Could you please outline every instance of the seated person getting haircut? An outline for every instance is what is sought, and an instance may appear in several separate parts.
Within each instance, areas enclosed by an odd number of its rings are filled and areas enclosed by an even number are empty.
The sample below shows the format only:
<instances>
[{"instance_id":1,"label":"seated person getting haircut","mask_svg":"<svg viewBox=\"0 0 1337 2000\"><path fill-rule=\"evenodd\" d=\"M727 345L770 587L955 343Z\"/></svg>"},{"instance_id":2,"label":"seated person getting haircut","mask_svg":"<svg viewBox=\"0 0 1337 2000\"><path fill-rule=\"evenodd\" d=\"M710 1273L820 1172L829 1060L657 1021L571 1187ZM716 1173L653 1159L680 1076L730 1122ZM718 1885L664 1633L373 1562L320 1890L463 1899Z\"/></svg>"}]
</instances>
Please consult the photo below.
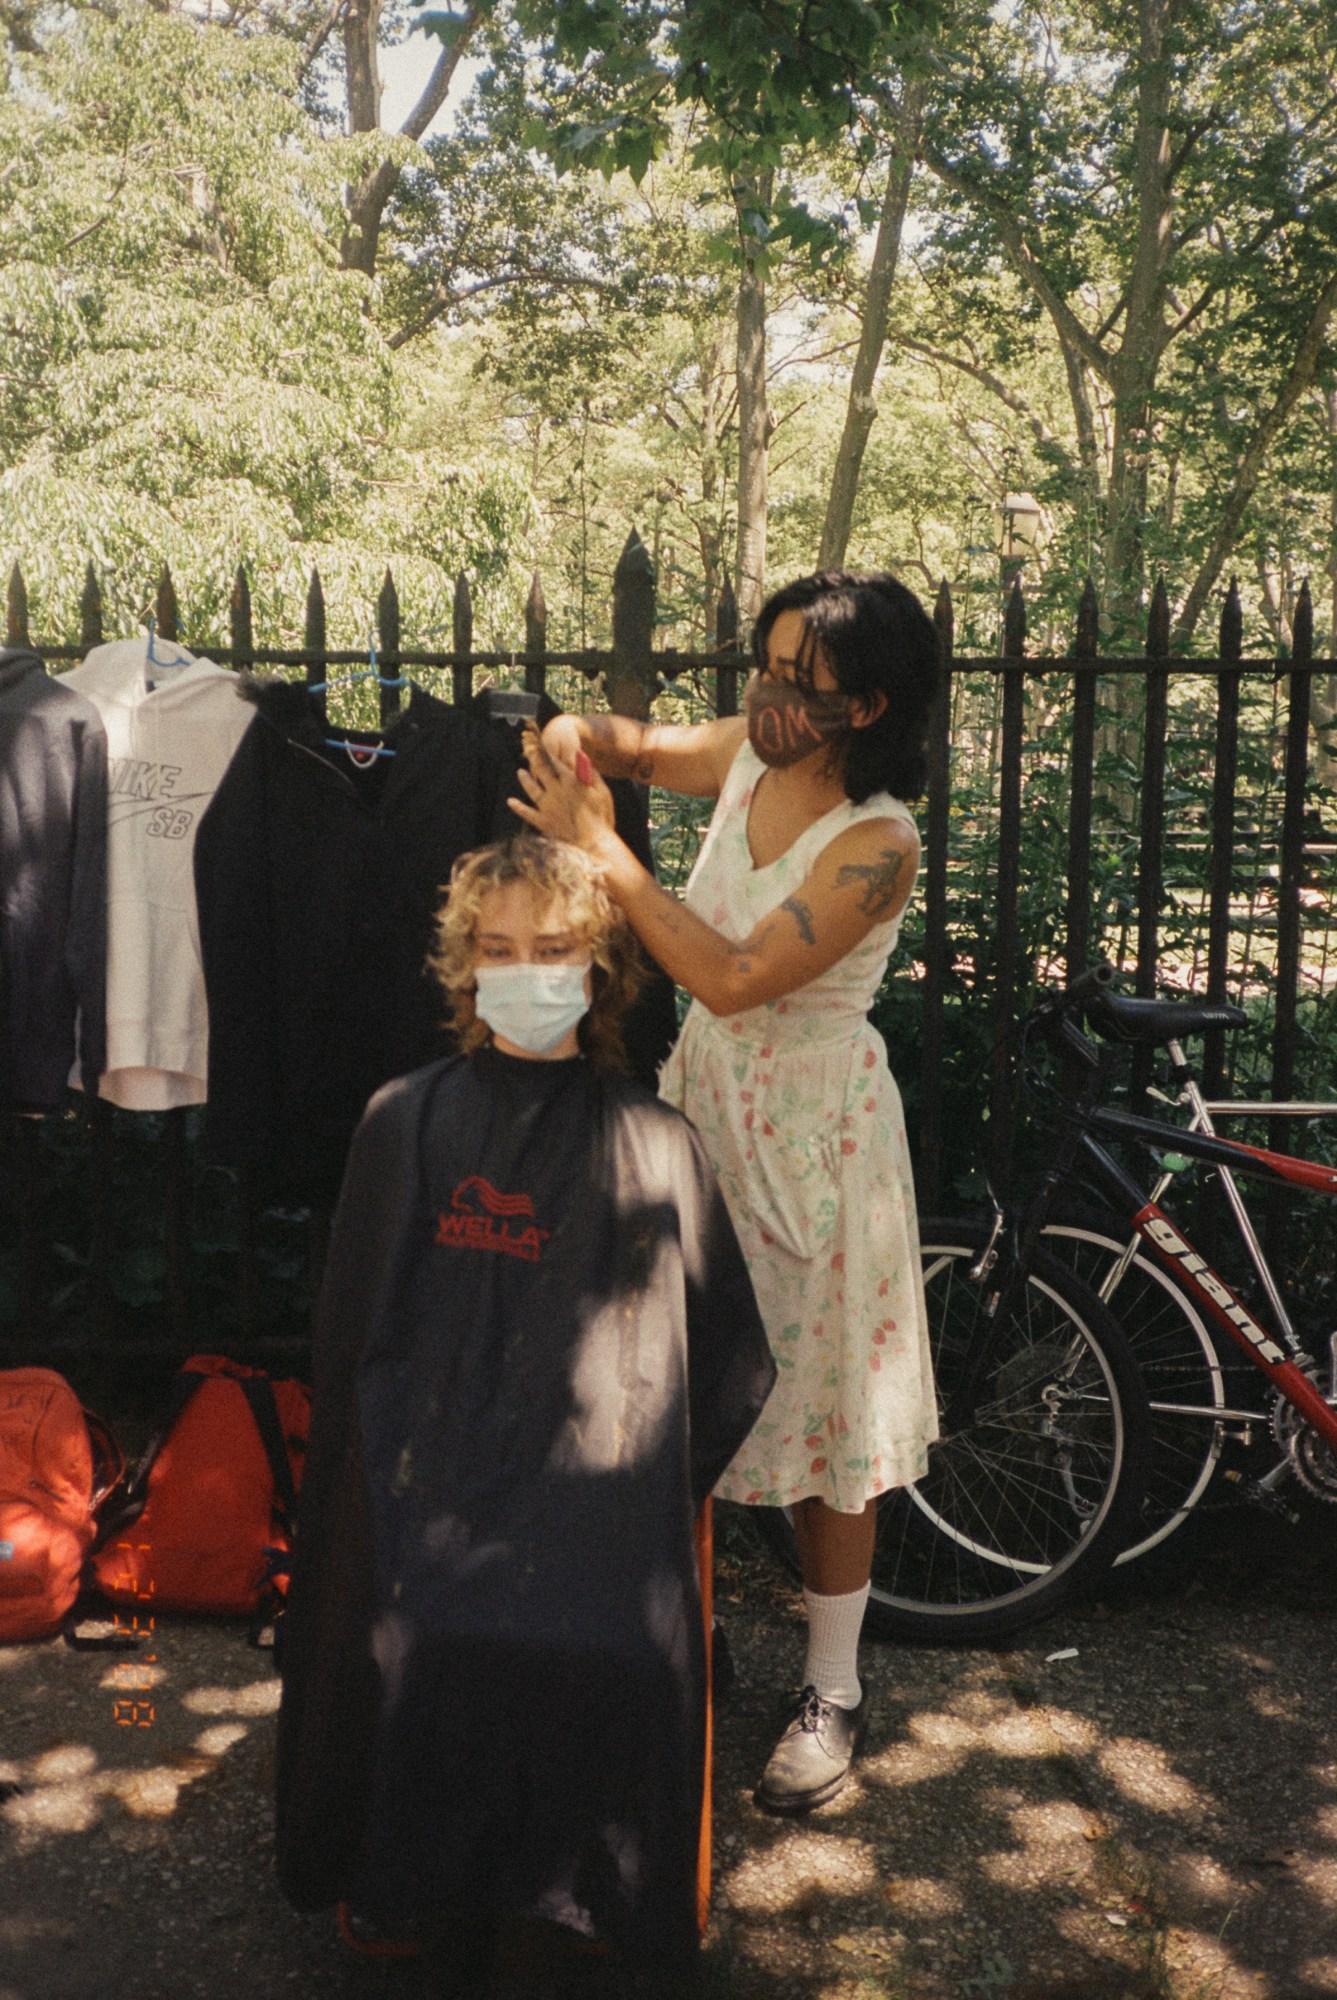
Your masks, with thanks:
<instances>
[{"instance_id":1,"label":"seated person getting haircut","mask_svg":"<svg viewBox=\"0 0 1337 2000\"><path fill-rule=\"evenodd\" d=\"M283 1889L300 1909L343 1901L366 1927L448 1948L452 1937L534 1917L610 1946L629 1961L681 1966L695 1956L707 1716L706 1648L694 1538L697 1511L755 1420L775 1377L734 1231L693 1127L621 1073L618 1024L631 990L631 936L578 849L526 834L466 856L455 868L435 960L463 1053L387 1085L371 1102L354 1141L334 1226L316 1337L313 1418L283 1649L278 1781L278 1858Z\"/></svg>"}]
</instances>

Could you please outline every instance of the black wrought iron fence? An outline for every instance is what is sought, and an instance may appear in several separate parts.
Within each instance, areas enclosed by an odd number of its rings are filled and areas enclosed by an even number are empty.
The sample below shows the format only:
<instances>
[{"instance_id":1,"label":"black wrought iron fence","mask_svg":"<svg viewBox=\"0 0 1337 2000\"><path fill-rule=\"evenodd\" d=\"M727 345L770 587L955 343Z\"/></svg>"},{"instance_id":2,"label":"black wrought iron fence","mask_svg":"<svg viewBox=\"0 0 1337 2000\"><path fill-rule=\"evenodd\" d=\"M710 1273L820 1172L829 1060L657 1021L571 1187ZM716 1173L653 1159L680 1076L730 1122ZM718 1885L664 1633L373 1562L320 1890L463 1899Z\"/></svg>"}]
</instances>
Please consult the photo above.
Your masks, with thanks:
<instances>
[{"instance_id":1,"label":"black wrought iron fence","mask_svg":"<svg viewBox=\"0 0 1337 2000\"><path fill-rule=\"evenodd\" d=\"M1087 585L1067 655L1027 656L1025 596L1013 587L999 657L957 656L950 591L944 584L934 612L946 669L932 736L923 882L876 1013L909 1099L922 1205L957 1183L982 1131L991 1172L1005 1178L1014 1140L1009 1068L997 1042L1036 977L1059 976L1100 952L1118 957L1144 995L1166 982L1217 998L1251 996L1259 1017L1252 1091L1290 1096L1304 1054L1307 1092L1323 1084L1330 1042L1313 1028L1330 994L1329 791L1310 774L1313 728L1337 660L1315 658L1308 586L1296 606L1290 659L1243 657L1239 598L1233 586L1224 601L1215 656L1171 661L1165 584L1154 592L1142 657L1102 656L1096 593ZM5 1199L0 1225L0 1330L11 1355L57 1354L69 1346L163 1353L217 1341L245 1353L299 1340L323 1250L323 1216L255 1207L245 1188L202 1156L197 1113L133 1114L73 1101L48 1120L0 1120ZM481 671L514 676L539 693L557 668L602 681L604 698L621 712L649 715L666 690L720 715L737 712L740 661L731 593L717 607L715 650L692 655L657 645L654 569L633 533L615 578L610 648L549 651L542 588L536 576L526 609L524 642L513 651L475 651L467 579L458 580L451 648L431 651L406 644L393 576L387 571L376 618L381 672L428 675L456 703L470 699ZM227 638L192 630L165 571L156 594L156 628L229 666L301 672L312 684L364 655L328 646L321 579L313 573L301 648L265 646L254 638L246 573L235 580ZM38 646L55 668L103 639L98 583L90 567L81 603L80 642ZM15 570L7 605L10 643L28 642L27 597ZM1211 1093L1226 1080L1226 1045L1218 1035L1205 1052ZM398 689L380 689L384 721L398 703Z\"/></svg>"}]
</instances>

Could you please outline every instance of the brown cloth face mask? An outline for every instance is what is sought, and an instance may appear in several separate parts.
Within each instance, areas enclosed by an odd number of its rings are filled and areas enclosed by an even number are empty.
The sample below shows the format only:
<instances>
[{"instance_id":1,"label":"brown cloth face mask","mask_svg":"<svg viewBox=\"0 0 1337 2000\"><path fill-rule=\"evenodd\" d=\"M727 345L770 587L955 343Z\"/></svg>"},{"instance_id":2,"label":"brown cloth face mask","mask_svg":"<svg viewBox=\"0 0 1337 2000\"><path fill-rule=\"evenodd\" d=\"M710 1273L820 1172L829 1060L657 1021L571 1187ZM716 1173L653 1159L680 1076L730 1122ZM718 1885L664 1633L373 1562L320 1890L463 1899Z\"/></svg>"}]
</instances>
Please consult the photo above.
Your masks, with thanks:
<instances>
[{"instance_id":1,"label":"brown cloth face mask","mask_svg":"<svg viewBox=\"0 0 1337 2000\"><path fill-rule=\"evenodd\" d=\"M750 682L746 692L745 709L749 742L761 762L776 769L794 764L829 743L847 729L849 722L849 697L840 694L808 692L793 683L756 677Z\"/></svg>"}]
</instances>

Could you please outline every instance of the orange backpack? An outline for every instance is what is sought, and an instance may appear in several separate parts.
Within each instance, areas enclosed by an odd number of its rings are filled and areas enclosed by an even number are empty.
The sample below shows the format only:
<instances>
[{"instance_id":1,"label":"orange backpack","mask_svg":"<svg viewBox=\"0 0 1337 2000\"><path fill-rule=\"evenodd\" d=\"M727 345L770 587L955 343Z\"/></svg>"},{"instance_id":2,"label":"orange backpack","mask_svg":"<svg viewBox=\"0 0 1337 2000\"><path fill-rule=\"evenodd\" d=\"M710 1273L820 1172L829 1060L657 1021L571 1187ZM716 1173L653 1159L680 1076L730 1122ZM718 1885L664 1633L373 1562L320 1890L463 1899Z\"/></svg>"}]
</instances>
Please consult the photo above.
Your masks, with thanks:
<instances>
[{"instance_id":1,"label":"orange backpack","mask_svg":"<svg viewBox=\"0 0 1337 2000\"><path fill-rule=\"evenodd\" d=\"M98 1587L111 1601L165 1610L254 1613L264 1592L286 1571L309 1421L310 1394L299 1381L279 1380L218 1356L200 1355L184 1363L161 1428L134 1471L126 1496L92 1561Z\"/></svg>"},{"instance_id":2,"label":"orange backpack","mask_svg":"<svg viewBox=\"0 0 1337 2000\"><path fill-rule=\"evenodd\" d=\"M0 1372L0 1642L50 1637L59 1631L78 1594L85 1558L95 1538L95 1511L116 1484L124 1465L106 1426L83 1410L72 1387L53 1369L31 1367Z\"/></svg>"}]
</instances>

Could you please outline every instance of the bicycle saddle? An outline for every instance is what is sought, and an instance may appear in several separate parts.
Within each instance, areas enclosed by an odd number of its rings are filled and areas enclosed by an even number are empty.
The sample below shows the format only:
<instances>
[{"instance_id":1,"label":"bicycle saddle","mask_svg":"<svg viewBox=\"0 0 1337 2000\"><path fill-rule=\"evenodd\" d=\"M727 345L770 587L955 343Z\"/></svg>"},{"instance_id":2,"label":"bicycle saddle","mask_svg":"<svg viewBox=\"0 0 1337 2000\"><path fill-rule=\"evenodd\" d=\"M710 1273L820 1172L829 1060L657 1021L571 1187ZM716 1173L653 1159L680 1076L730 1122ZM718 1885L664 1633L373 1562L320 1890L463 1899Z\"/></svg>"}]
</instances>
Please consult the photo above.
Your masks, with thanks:
<instances>
[{"instance_id":1,"label":"bicycle saddle","mask_svg":"<svg viewBox=\"0 0 1337 2000\"><path fill-rule=\"evenodd\" d=\"M1161 1044L1213 1028L1237 1028L1246 1024L1247 1014L1233 1005L1117 996L1105 990L1084 1003L1087 1024L1102 1037L1126 1043Z\"/></svg>"}]
</instances>

